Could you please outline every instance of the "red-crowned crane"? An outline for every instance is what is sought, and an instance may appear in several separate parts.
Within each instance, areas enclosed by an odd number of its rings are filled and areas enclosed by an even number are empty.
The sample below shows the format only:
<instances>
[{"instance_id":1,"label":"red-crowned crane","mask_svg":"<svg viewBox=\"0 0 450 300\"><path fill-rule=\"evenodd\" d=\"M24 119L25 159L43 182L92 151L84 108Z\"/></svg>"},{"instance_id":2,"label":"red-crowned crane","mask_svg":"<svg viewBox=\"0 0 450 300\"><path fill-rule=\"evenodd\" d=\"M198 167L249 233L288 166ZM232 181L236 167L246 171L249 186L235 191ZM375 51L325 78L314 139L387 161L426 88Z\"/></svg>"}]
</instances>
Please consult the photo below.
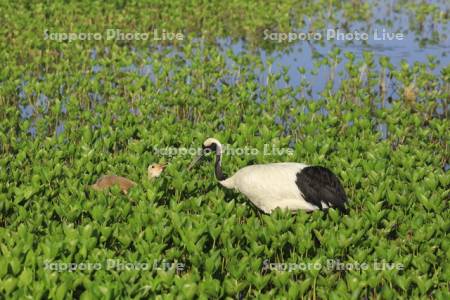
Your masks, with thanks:
<instances>
[{"instance_id":1,"label":"red-crowned crane","mask_svg":"<svg viewBox=\"0 0 450 300\"><path fill-rule=\"evenodd\" d=\"M243 194L257 207L269 215L277 207L282 209L286 208L293 211L300 210L310 211L334 207L342 211L346 211L345 205L347 201L347 197L338 177L325 167L317 166L311 166L301 163L286 162L282 163L259 164L247 166L239 170L232 176L228 178L223 174L221 165L222 157L222 145L217 139L209 138L204 141L202 154L193 161L188 169L191 169L207 152L215 152L215 175L220 184L229 189L235 189Z\"/></svg>"}]
</instances>

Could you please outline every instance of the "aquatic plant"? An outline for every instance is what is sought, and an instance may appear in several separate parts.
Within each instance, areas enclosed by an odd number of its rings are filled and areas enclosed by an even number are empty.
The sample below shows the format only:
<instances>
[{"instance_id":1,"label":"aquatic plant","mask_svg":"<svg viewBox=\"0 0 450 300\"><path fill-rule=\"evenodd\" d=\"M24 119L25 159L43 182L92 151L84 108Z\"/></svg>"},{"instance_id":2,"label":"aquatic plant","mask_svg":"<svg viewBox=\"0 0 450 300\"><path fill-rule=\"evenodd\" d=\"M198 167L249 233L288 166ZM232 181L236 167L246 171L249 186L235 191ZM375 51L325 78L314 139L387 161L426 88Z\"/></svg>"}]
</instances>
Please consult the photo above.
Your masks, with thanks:
<instances>
[{"instance_id":1,"label":"aquatic plant","mask_svg":"<svg viewBox=\"0 0 450 300\"><path fill-rule=\"evenodd\" d=\"M321 0L277 3L230 1L196 3L147 1L141 2L114 1L110 3L55 1L46 5L20 1L0 4L3 24L0 28L0 188L0 294L6 298L144 298L163 293L182 298L268 297L303 298L449 298L450 256L449 164L450 126L448 111L450 76L448 56L433 55L419 61L398 60L369 50L358 54L342 45L311 43L311 61L304 60L294 70L281 59L293 52L301 59L309 55L292 45L262 40L262 31L267 28L282 32L301 28L322 29L333 26L366 24L378 15L371 12L372 2L353 1L348 4ZM193 155L179 150L196 148L206 136L215 136L232 149L248 147L257 151L224 156L228 166L239 168L256 162L295 161L324 164L338 174L350 199L348 216L335 211L294 214L278 210L272 215L265 215L251 207L244 197L222 190L212 178L212 167L206 163L193 174L185 171ZM101 40L62 42L44 39L45 32L104 32L111 26L134 32L150 32L154 29L185 33L184 41L131 41ZM105 194L83 189L102 174L124 174L138 185L125 196L115 187ZM411 16L444 27L448 25L448 8L420 3L402 6ZM151 183L145 178L149 162L171 161L160 179Z\"/></svg>"}]
</instances>

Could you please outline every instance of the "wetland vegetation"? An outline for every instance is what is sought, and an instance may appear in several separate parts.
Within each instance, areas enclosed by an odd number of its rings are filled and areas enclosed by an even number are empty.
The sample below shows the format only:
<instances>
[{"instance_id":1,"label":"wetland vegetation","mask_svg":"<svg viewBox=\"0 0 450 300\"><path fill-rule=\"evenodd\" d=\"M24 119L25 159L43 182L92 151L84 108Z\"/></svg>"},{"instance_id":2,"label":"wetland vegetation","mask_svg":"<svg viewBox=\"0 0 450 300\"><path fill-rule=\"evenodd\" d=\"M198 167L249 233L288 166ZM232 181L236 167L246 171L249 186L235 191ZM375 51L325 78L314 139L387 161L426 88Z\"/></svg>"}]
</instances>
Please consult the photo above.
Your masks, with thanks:
<instances>
[{"instance_id":1,"label":"wetland vegetation","mask_svg":"<svg viewBox=\"0 0 450 300\"><path fill-rule=\"evenodd\" d=\"M186 299L228 298L357 299L426 298L449 299L450 260L449 159L450 134L449 107L450 80L449 5L447 1L275 1L111 1L50 1L43 3L19 0L14 2L0 1L0 295L4 298L102 299L163 297ZM248 147L257 151L235 152L224 157L227 174L249 164L290 161L322 165L334 171L341 180L349 198L349 213L343 215L334 210L293 214L279 210L268 216L254 209L242 195L224 190L214 181L212 164L205 164L194 172L185 171L193 155L163 150L197 148L206 137L214 136L232 149ZM104 174L120 174L138 184L125 195L117 187L103 193L84 189ZM328 29L339 29L347 33L368 33L368 39L323 39ZM152 163L168 163L162 175L149 182L146 168ZM374 40L373 32L402 33L403 39ZM289 33L297 33L295 40L288 41ZM319 33L323 38L317 39L307 33Z\"/></svg>"}]
</instances>

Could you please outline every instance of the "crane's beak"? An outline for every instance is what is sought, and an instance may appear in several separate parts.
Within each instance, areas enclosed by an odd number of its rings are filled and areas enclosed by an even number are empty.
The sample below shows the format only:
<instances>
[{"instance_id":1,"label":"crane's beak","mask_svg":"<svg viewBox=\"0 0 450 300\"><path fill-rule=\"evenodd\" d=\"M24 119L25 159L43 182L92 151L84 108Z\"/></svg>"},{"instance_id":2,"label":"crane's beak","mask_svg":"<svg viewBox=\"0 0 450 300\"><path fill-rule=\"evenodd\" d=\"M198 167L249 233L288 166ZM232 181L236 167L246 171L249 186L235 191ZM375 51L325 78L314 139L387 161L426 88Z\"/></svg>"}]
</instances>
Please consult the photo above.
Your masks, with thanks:
<instances>
[{"instance_id":1,"label":"crane's beak","mask_svg":"<svg viewBox=\"0 0 450 300\"><path fill-rule=\"evenodd\" d=\"M204 156L204 154L201 154L197 156L190 164L187 169L188 171L192 169L190 168L193 168L196 164L200 162L200 161Z\"/></svg>"}]
</instances>

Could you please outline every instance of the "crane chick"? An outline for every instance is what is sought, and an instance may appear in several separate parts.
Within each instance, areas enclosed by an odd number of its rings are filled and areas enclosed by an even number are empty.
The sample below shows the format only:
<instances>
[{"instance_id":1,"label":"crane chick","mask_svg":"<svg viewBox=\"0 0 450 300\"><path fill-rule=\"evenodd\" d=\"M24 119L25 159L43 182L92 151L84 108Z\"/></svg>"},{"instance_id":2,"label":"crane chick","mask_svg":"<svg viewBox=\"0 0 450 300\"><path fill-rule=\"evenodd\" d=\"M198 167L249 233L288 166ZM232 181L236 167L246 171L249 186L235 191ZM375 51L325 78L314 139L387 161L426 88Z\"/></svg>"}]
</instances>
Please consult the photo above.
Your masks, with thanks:
<instances>
[{"instance_id":1,"label":"crane chick","mask_svg":"<svg viewBox=\"0 0 450 300\"><path fill-rule=\"evenodd\" d=\"M106 175L98 179L96 183L90 186L93 189L97 191L102 191L111 187L115 185L119 186L120 190L125 194L127 194L129 189L137 185L134 181L124 177L115 175ZM159 177L164 169L165 165L155 163L148 166L148 179Z\"/></svg>"}]
</instances>

